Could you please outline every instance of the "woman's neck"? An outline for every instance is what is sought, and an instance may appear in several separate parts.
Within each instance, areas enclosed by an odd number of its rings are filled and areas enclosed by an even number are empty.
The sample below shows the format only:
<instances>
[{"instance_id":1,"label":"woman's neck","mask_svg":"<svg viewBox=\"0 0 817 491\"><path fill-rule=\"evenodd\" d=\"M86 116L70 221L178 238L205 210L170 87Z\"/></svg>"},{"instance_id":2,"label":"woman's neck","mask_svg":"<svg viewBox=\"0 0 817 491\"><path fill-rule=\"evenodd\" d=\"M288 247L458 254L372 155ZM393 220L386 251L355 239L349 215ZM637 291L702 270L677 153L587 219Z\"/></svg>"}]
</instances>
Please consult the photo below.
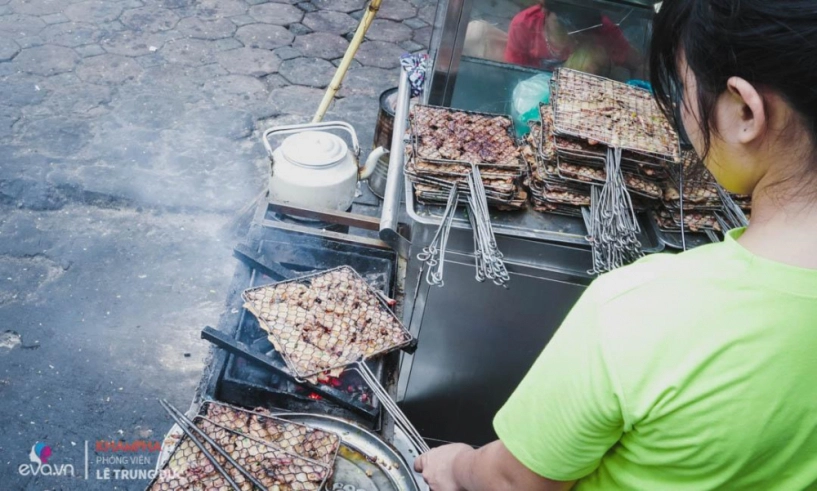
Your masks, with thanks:
<instances>
[{"instance_id":1,"label":"woman's neck","mask_svg":"<svg viewBox=\"0 0 817 491\"><path fill-rule=\"evenodd\" d=\"M778 262L807 269L817 269L817 203L814 196L809 196L800 189L793 187L803 184L798 180L782 182L773 176L767 176L757 185L752 197L752 212L750 225L738 242L753 254Z\"/></svg>"}]
</instances>

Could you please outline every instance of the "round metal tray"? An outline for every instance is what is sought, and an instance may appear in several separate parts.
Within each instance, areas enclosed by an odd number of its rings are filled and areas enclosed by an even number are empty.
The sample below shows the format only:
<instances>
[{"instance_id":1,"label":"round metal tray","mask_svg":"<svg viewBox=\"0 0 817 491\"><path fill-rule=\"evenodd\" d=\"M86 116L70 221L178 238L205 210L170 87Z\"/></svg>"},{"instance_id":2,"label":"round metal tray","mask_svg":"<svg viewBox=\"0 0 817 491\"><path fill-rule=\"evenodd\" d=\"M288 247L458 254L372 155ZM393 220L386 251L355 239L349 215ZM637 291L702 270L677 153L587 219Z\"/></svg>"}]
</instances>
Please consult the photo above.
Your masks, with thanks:
<instances>
[{"instance_id":1,"label":"round metal tray","mask_svg":"<svg viewBox=\"0 0 817 491\"><path fill-rule=\"evenodd\" d=\"M334 474L327 483L325 489L329 491L429 491L428 487L419 475L414 472L410 464L393 448L376 435L346 420L329 416L303 413L278 413L274 416L338 434L343 441L336 461ZM395 438L399 441L402 435L398 433Z\"/></svg>"}]
</instances>

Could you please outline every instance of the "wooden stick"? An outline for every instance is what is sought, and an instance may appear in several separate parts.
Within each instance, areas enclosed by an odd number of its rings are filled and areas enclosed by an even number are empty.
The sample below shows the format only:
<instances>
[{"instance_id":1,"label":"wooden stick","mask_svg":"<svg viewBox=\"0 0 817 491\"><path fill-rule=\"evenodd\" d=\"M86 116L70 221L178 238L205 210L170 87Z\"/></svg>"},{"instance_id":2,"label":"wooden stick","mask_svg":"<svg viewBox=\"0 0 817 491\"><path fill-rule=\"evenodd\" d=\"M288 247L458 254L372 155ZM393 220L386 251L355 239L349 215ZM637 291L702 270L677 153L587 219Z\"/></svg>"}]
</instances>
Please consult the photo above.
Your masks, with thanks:
<instances>
[{"instance_id":1,"label":"wooden stick","mask_svg":"<svg viewBox=\"0 0 817 491\"><path fill-rule=\"evenodd\" d=\"M376 15L383 0L371 0L365 13L361 20L353 38L328 88L312 121L314 124L322 121L330 105L339 89L351 63Z\"/></svg>"}]
</instances>

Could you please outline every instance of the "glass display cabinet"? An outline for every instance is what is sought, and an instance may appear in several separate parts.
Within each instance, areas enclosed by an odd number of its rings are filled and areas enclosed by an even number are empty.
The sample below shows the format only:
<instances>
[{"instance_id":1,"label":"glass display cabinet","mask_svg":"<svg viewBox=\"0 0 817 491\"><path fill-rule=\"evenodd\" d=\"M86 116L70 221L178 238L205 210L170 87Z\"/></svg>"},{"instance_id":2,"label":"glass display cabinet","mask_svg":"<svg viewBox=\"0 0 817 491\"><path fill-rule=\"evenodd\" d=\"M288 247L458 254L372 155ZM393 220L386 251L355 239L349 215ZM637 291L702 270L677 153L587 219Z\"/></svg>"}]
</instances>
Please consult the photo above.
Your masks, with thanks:
<instances>
[{"instance_id":1,"label":"glass display cabinet","mask_svg":"<svg viewBox=\"0 0 817 491\"><path fill-rule=\"evenodd\" d=\"M647 0L441 0L438 7L431 52L434 64L426 100L430 104L486 112L512 114L514 101L539 90L547 91L547 80L554 69L565 66L626 82L646 78L646 54L655 2ZM548 94L542 91L541 98L546 100Z\"/></svg>"}]
</instances>

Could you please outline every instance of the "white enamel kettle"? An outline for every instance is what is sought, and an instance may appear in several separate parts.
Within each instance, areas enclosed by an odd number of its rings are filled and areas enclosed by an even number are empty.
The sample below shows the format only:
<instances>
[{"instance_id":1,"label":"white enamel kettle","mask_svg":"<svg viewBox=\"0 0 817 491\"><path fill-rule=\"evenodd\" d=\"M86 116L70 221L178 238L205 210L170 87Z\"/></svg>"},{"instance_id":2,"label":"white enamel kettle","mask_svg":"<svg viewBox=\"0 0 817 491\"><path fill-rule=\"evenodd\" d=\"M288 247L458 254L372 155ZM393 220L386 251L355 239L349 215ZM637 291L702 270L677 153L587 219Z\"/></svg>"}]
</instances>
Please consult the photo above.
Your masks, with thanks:
<instances>
[{"instance_id":1,"label":"white enamel kettle","mask_svg":"<svg viewBox=\"0 0 817 491\"><path fill-rule=\"evenodd\" d=\"M263 135L263 142L269 155L271 163L269 182L270 199L281 202L308 208L321 208L348 212L355 198L358 180L367 179L374 170L378 160L385 150L379 148L371 153L363 167L359 167L359 143L355 132L350 124L343 122L324 122L276 127L266 130ZM346 142L336 135L324 130L346 130L351 137L353 148L351 152ZM273 149L269 140L270 135L290 134L279 147Z\"/></svg>"}]
</instances>

